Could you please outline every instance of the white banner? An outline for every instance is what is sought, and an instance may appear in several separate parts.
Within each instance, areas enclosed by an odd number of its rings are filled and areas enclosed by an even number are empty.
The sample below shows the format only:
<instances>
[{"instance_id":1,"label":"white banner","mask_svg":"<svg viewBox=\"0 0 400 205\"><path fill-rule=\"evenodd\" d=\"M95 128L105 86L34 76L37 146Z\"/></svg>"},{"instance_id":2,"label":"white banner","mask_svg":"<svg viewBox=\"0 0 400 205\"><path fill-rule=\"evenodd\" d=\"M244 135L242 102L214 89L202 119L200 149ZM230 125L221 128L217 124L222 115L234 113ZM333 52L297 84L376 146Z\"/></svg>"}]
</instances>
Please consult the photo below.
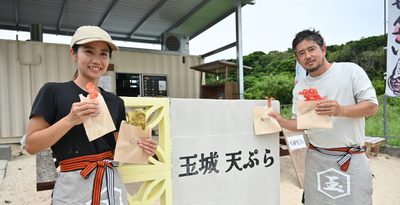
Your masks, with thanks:
<instances>
[{"instance_id":1,"label":"white banner","mask_svg":"<svg viewBox=\"0 0 400 205\"><path fill-rule=\"evenodd\" d=\"M265 105L266 101L256 100L228 100L184 99L171 99L171 124L173 169L172 173L173 201L174 205L194 204L199 205L262 205L266 204L279 205L280 179L279 146L279 133L255 136L253 126L252 110L254 106ZM274 109L279 110L279 101L272 101Z\"/></svg>"},{"instance_id":2,"label":"white banner","mask_svg":"<svg viewBox=\"0 0 400 205\"><path fill-rule=\"evenodd\" d=\"M296 61L295 74L295 84L296 84L301 81L307 76L307 72L306 71L298 62L299 61Z\"/></svg>"},{"instance_id":3,"label":"white banner","mask_svg":"<svg viewBox=\"0 0 400 205\"><path fill-rule=\"evenodd\" d=\"M400 1L389 1L388 8L388 29L387 58L386 83L386 87L385 94L389 96L393 96L400 97Z\"/></svg>"}]
</instances>

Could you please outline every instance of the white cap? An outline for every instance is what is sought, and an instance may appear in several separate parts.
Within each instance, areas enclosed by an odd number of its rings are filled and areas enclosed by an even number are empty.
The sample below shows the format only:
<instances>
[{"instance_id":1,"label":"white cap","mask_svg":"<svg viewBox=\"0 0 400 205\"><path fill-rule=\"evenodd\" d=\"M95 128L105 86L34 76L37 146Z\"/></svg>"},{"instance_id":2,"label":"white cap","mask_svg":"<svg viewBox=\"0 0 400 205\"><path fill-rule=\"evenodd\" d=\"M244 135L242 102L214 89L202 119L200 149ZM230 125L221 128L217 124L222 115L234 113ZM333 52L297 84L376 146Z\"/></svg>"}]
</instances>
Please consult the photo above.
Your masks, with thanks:
<instances>
[{"instance_id":1,"label":"white cap","mask_svg":"<svg viewBox=\"0 0 400 205\"><path fill-rule=\"evenodd\" d=\"M95 41L102 41L106 43L110 46L112 50L117 51L120 49L113 43L111 38L109 34L98 26L82 26L77 29L72 37L70 44L70 48L72 48L75 44L80 45Z\"/></svg>"}]
</instances>

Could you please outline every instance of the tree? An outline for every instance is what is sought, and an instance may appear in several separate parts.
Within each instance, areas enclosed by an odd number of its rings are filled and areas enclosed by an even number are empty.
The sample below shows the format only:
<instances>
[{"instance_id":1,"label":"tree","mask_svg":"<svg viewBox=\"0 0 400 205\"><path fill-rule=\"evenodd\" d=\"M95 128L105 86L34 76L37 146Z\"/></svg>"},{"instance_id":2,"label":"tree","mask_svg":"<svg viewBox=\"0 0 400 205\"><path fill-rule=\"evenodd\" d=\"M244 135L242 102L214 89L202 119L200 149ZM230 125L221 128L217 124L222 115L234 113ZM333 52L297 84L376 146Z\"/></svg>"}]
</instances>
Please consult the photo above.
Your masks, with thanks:
<instances>
[{"instance_id":1,"label":"tree","mask_svg":"<svg viewBox=\"0 0 400 205\"><path fill-rule=\"evenodd\" d=\"M246 99L264 99L264 96L271 96L277 99L283 104L291 104L292 92L294 85L295 65L296 59L290 48L285 51L272 51L267 54L261 51L257 51L243 57L244 64L253 68L250 70L244 69L244 86L245 92L244 94ZM386 46L386 36L382 35L359 39L358 41L351 41L341 45L332 45L327 47L327 59L331 62L353 62L363 67L370 78L378 94L384 93L384 87L383 74L386 70L386 51L382 48ZM236 73L232 72L228 78L231 79L236 79ZM231 58L230 62L237 62Z\"/></svg>"}]
</instances>

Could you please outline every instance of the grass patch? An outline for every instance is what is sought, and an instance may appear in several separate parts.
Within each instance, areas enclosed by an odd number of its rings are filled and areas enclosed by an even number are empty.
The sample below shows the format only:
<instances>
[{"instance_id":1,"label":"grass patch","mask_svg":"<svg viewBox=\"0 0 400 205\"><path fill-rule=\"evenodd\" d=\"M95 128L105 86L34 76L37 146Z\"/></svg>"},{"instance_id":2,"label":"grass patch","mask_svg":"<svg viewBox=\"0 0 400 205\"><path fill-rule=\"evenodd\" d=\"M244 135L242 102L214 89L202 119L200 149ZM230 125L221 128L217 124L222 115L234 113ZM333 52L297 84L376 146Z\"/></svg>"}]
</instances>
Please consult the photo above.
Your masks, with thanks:
<instances>
[{"instance_id":1,"label":"grass patch","mask_svg":"<svg viewBox=\"0 0 400 205\"><path fill-rule=\"evenodd\" d=\"M400 98L389 98L388 96L387 101L387 110L386 108L387 116L388 139L387 144L389 145L396 146L400 146L400 116L399 118L400 110ZM379 109L377 113L373 116L366 118L366 122L365 133L368 136L384 136L384 124L383 101L383 95L378 97L379 103Z\"/></svg>"},{"instance_id":2,"label":"grass patch","mask_svg":"<svg viewBox=\"0 0 400 205\"><path fill-rule=\"evenodd\" d=\"M282 105L281 108L280 112L281 116L282 116L287 119L291 119L292 107L292 105Z\"/></svg>"}]
</instances>

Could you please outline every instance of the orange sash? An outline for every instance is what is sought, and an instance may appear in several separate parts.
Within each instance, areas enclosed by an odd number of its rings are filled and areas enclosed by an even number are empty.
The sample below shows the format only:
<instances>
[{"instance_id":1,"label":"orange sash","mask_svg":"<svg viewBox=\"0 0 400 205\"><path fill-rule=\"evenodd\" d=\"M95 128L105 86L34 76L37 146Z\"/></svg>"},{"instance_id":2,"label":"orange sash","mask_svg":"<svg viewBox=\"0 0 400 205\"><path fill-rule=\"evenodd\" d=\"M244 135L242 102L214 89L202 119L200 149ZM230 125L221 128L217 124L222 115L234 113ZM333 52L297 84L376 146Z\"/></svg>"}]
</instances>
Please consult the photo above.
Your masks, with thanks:
<instances>
[{"instance_id":1,"label":"orange sash","mask_svg":"<svg viewBox=\"0 0 400 205\"><path fill-rule=\"evenodd\" d=\"M92 201L92 205L99 205L101 196L101 190L104 172L105 172L106 168L110 168L112 171L112 167L111 160L113 156L112 151L108 151L103 153L78 157L73 158L64 160L60 162L60 168L61 172L66 172L70 171L81 170L80 175L86 180L95 168L97 168L95 178L93 184Z\"/></svg>"}]
</instances>

